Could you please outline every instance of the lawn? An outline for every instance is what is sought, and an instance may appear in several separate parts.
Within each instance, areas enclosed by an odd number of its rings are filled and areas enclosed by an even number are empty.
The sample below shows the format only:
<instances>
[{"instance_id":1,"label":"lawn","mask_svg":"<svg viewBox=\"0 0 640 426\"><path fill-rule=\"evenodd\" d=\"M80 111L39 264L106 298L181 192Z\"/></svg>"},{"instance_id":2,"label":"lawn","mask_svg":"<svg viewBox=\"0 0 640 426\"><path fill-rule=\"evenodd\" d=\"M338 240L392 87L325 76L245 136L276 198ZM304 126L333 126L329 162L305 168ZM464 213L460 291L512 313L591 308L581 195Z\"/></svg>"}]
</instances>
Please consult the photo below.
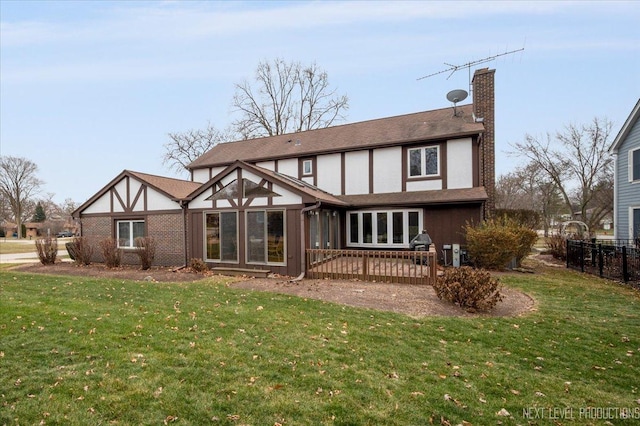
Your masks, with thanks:
<instances>
[{"instance_id":1,"label":"lawn","mask_svg":"<svg viewBox=\"0 0 640 426\"><path fill-rule=\"evenodd\" d=\"M232 289L218 278L191 283L159 283L48 276L0 270L0 424L104 424L339 425L508 424L631 424L640 420L640 296L637 292L610 282L565 270L546 270L537 274L503 275L503 284L526 291L537 300L536 311L516 318L479 317L475 318L433 317L417 319L397 314L348 307L297 297Z\"/></svg>"}]
</instances>

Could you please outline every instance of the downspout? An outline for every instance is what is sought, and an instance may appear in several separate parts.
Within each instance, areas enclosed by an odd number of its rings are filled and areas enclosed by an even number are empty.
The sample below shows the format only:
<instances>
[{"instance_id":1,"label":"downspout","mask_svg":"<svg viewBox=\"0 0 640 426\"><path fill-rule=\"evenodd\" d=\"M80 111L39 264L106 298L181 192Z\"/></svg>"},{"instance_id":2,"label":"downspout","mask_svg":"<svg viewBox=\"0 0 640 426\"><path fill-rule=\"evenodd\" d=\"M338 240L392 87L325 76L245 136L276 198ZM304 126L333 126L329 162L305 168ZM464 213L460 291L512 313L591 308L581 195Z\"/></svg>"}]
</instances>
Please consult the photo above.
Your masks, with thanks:
<instances>
[{"instance_id":1,"label":"downspout","mask_svg":"<svg viewBox=\"0 0 640 426\"><path fill-rule=\"evenodd\" d=\"M318 209L321 205L321 201L317 201L315 205L307 207L301 209L300 214L301 222L300 220L301 230L300 234L301 238L301 274L297 277L289 281L294 283L303 279L306 273L305 269L306 265L306 253L305 242L304 221L304 217L307 212Z\"/></svg>"},{"instance_id":2,"label":"downspout","mask_svg":"<svg viewBox=\"0 0 640 426\"><path fill-rule=\"evenodd\" d=\"M183 212L183 239L184 261L184 265L182 268L189 266L188 257L188 249L187 242L188 244L187 234L188 230L187 225L187 212L188 204L184 199L179 202Z\"/></svg>"}]
</instances>

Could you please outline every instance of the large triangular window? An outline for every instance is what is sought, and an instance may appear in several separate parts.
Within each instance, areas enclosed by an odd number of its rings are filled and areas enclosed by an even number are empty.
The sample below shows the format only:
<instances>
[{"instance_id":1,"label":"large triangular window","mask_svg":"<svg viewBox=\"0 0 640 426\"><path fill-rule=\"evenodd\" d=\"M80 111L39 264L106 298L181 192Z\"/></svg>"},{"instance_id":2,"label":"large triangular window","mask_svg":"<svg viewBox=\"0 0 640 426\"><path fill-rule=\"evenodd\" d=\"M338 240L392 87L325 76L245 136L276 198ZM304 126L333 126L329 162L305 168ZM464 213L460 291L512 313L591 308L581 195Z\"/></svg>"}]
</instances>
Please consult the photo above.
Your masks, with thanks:
<instances>
[{"instance_id":1,"label":"large triangular window","mask_svg":"<svg viewBox=\"0 0 640 426\"><path fill-rule=\"evenodd\" d=\"M276 197L281 195L248 179L242 179L242 198L271 197ZM208 200L215 200L238 199L240 194L239 184L237 180L235 180L230 183L210 196L205 199Z\"/></svg>"},{"instance_id":2,"label":"large triangular window","mask_svg":"<svg viewBox=\"0 0 640 426\"><path fill-rule=\"evenodd\" d=\"M261 186L252 181L247 179L243 179L244 196L245 198L266 197L271 197L280 196L280 195L263 186Z\"/></svg>"},{"instance_id":3,"label":"large triangular window","mask_svg":"<svg viewBox=\"0 0 640 426\"><path fill-rule=\"evenodd\" d=\"M210 196L205 199L208 200L217 200L238 199L238 183L236 179L230 183Z\"/></svg>"}]
</instances>

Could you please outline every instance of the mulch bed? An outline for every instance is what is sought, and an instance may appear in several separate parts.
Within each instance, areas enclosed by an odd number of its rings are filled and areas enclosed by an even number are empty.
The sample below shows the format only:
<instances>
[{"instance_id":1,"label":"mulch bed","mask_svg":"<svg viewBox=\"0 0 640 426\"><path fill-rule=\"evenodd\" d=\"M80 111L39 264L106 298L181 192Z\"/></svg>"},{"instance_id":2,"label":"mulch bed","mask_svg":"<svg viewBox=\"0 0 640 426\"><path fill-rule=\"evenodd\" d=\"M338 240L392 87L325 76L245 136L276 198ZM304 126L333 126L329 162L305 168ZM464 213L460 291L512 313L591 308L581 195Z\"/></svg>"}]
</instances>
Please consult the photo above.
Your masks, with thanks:
<instances>
[{"instance_id":1,"label":"mulch bed","mask_svg":"<svg viewBox=\"0 0 640 426\"><path fill-rule=\"evenodd\" d=\"M275 276L267 278L236 277L236 281L230 282L229 287L258 291L265 291L319 300L353 306L400 313L417 318L429 316L457 316L466 317L481 316L510 317L526 314L536 309L534 299L525 293L505 287L502 292L504 300L488 313L466 311L459 307L437 298L432 286L367 282L352 280L328 280L306 279L295 281L288 277ZM201 280L215 274L209 272L204 274L194 272L188 268L168 268L154 267L144 271L135 266L124 266L117 268L108 268L101 264L81 266L66 262L51 265L33 264L19 265L13 269L31 273L110 278L157 282L191 282ZM548 263L549 259L540 259Z\"/></svg>"}]
</instances>

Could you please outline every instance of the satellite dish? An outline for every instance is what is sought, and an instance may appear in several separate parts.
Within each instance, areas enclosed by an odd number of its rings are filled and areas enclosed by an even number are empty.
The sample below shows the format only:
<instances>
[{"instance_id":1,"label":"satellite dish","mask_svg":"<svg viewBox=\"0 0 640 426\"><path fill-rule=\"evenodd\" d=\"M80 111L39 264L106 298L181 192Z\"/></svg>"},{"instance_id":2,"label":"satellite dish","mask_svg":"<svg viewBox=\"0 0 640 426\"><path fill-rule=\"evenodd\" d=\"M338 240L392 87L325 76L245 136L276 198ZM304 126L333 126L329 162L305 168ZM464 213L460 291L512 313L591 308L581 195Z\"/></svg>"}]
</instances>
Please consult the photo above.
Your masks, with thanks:
<instances>
[{"instance_id":1,"label":"satellite dish","mask_svg":"<svg viewBox=\"0 0 640 426\"><path fill-rule=\"evenodd\" d=\"M446 96L449 101L455 104L464 100L467 98L468 94L465 90L460 89L457 89L450 91Z\"/></svg>"}]
</instances>

